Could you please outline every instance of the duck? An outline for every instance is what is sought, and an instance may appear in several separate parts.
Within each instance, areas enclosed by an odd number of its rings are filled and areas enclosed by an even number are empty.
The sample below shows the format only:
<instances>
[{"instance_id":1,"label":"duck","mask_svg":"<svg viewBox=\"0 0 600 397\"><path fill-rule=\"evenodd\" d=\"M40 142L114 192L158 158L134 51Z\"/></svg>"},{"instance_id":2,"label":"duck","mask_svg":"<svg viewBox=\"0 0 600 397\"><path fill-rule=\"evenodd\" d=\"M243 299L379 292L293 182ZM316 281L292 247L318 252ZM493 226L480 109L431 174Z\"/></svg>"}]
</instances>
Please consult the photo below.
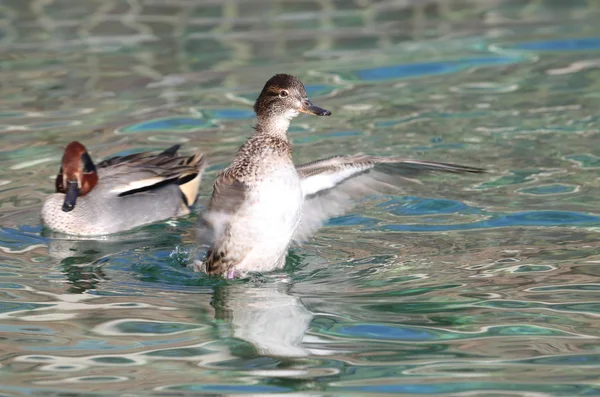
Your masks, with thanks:
<instances>
[{"instance_id":1,"label":"duck","mask_svg":"<svg viewBox=\"0 0 600 397\"><path fill-rule=\"evenodd\" d=\"M331 111L315 106L308 98L304 85L296 76L278 73L267 81L254 104L256 119L255 131L239 149L230 165L218 173L209 203L201 219L203 227L210 231L211 237L208 249L203 259L194 263L195 268L210 275L223 276L230 279L240 277L252 272L266 272L283 268L290 245L304 243L330 218L344 214L362 197L400 188L402 184L426 172L475 173L486 172L481 168L438 162L359 154L353 155L339 155L295 166L292 157L292 145L287 133L291 121L301 113L317 116L331 116Z\"/></svg>"},{"instance_id":2,"label":"duck","mask_svg":"<svg viewBox=\"0 0 600 397\"><path fill-rule=\"evenodd\" d=\"M198 153L188 156L177 155L181 145L175 145L157 154L144 152L112 157L95 164L85 146L76 140L66 146L62 159L61 166L55 181L55 192L47 197L43 204L41 215L44 225L53 231L75 236L97 236L122 232L142 225L189 214L190 209L197 199L202 175L207 163L203 154Z\"/></svg>"}]
</instances>

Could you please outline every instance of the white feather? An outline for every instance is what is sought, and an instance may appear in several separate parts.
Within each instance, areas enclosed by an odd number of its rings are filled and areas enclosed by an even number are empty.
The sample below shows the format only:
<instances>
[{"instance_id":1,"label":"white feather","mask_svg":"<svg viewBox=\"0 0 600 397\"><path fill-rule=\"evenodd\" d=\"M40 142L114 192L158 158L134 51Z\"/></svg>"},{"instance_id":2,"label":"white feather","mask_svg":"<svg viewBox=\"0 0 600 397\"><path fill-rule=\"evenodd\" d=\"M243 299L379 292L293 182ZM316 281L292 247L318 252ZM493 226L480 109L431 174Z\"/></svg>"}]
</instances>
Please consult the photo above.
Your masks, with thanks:
<instances>
[{"instance_id":1,"label":"white feather","mask_svg":"<svg viewBox=\"0 0 600 397\"><path fill-rule=\"evenodd\" d=\"M306 197L315 194L320 191L331 189L344 180L359 172L371 167L369 166L363 166L361 167L350 167L332 172L318 174L302 179L301 182L302 191L305 198Z\"/></svg>"},{"instance_id":2,"label":"white feather","mask_svg":"<svg viewBox=\"0 0 600 397\"><path fill-rule=\"evenodd\" d=\"M164 181L165 177L154 177L156 178L151 178L140 180L130 182L126 184L118 185L112 188L109 192L119 194L126 192L143 188L151 186Z\"/></svg>"}]
</instances>

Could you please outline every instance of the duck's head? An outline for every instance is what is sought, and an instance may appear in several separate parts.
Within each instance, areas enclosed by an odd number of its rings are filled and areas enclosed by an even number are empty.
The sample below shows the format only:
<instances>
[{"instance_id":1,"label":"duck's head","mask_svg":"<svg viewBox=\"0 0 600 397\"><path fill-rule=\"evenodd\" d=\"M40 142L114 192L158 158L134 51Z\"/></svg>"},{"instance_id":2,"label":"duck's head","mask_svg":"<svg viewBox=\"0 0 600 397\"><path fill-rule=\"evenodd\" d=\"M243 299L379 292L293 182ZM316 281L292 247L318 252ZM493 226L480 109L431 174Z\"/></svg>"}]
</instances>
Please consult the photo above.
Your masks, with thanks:
<instances>
[{"instance_id":1,"label":"duck's head","mask_svg":"<svg viewBox=\"0 0 600 397\"><path fill-rule=\"evenodd\" d=\"M77 141L73 141L67 145L65 149L60 170L56 180L56 193L65 193L65 197L62 208L63 212L69 212L75 207L76 201L79 196L85 196L94 188L98 181L98 177L95 166L85 147Z\"/></svg>"},{"instance_id":2,"label":"duck's head","mask_svg":"<svg viewBox=\"0 0 600 397\"><path fill-rule=\"evenodd\" d=\"M283 119L290 120L298 115L300 112L318 116L330 116L331 112L313 105L308 99L305 88L301 81L297 78L293 76L285 74L277 74L267 81L254 105L254 109L259 119L269 119L274 120Z\"/></svg>"}]
</instances>

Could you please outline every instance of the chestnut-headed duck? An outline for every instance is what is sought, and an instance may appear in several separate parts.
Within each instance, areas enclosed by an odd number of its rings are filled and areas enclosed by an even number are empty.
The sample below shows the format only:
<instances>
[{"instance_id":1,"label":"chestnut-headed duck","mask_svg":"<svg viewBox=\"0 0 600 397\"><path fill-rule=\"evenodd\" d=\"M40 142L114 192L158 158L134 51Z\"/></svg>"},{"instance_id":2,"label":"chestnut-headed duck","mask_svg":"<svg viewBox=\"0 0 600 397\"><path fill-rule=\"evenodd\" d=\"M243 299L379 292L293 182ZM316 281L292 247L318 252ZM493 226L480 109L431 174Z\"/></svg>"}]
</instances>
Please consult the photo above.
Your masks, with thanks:
<instances>
[{"instance_id":1,"label":"chestnut-headed duck","mask_svg":"<svg viewBox=\"0 0 600 397\"><path fill-rule=\"evenodd\" d=\"M202 174L206 164L204 155L198 153L190 156L177 155L180 145L175 145L158 154L153 154L146 152L114 157L95 164L84 145L75 141L68 144L65 149L60 170L55 180L55 192L45 200L42 210L42 219L45 225L55 231L73 235L88 236L109 234L128 230L141 225L188 214L197 197Z\"/></svg>"}]
</instances>

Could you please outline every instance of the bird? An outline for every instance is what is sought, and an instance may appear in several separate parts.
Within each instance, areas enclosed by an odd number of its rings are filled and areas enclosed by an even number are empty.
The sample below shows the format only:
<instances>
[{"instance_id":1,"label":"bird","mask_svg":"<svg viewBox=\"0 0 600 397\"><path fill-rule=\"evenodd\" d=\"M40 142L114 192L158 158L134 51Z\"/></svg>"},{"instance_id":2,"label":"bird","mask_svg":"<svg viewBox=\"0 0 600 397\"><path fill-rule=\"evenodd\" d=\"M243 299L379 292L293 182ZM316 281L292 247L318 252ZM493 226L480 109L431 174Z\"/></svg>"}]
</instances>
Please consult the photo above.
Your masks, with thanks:
<instances>
[{"instance_id":1,"label":"bird","mask_svg":"<svg viewBox=\"0 0 600 397\"><path fill-rule=\"evenodd\" d=\"M43 223L51 230L72 235L85 236L104 235L125 231L141 225L188 214L192 205L196 202L203 172L206 166L205 155L198 153L188 156L177 155L180 145L175 145L157 154L145 152L113 157L95 164L84 145L77 141L72 141L66 146L62 159L61 166L55 181L55 192L45 199L41 213Z\"/></svg>"},{"instance_id":2,"label":"bird","mask_svg":"<svg viewBox=\"0 0 600 397\"><path fill-rule=\"evenodd\" d=\"M423 172L434 171L457 173L483 173L485 169L446 163L367 155L339 155L295 166L292 157L292 147L287 132L291 121L301 113L319 116L330 116L332 112L313 105L308 98L304 85L297 77L287 74L277 74L266 82L254 105L257 121L254 132L239 149L230 165L217 174L210 200L201 218L205 228L211 230L211 242L203 260L195 262L195 268L210 275L223 276L230 279L243 276L251 272L267 272L284 267L288 249L292 243L301 244L311 237L328 218L341 215L351 208L358 198L395 188Z\"/></svg>"}]
</instances>

